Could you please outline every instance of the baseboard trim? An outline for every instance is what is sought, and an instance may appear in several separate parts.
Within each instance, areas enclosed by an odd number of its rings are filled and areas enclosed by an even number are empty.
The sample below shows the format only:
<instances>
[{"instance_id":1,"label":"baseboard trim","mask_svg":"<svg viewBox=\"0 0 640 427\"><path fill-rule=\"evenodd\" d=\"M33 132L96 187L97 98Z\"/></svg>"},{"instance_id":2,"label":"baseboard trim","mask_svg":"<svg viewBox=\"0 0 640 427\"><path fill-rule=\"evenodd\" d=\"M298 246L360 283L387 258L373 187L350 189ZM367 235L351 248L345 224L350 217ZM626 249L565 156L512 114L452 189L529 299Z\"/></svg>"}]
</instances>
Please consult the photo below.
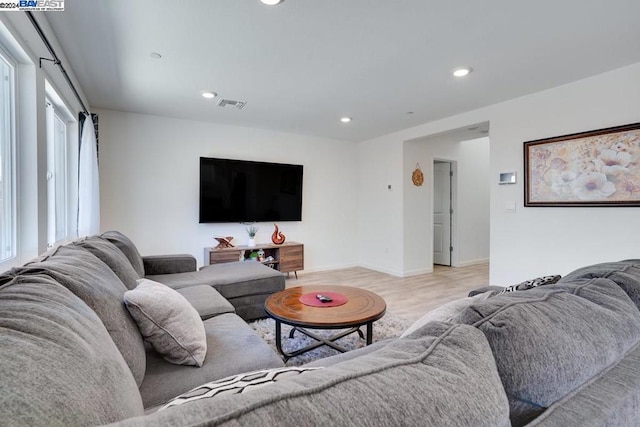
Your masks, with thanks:
<instances>
[{"instance_id":1,"label":"baseboard trim","mask_svg":"<svg viewBox=\"0 0 640 427\"><path fill-rule=\"evenodd\" d=\"M458 267L464 267L488 263L490 262L490 258L483 258L485 259L480 259L467 261L459 262L457 266Z\"/></svg>"},{"instance_id":2,"label":"baseboard trim","mask_svg":"<svg viewBox=\"0 0 640 427\"><path fill-rule=\"evenodd\" d=\"M354 263L350 263L348 264L343 264L327 266L316 267L308 269L305 268L304 270L298 272L298 275L308 273L321 272L325 271L338 270L356 267L358 267L361 265Z\"/></svg>"},{"instance_id":3,"label":"baseboard trim","mask_svg":"<svg viewBox=\"0 0 640 427\"><path fill-rule=\"evenodd\" d=\"M423 268L425 269L420 269L408 271L404 272L402 276L400 277L411 277L420 275L433 273L433 268Z\"/></svg>"},{"instance_id":4,"label":"baseboard trim","mask_svg":"<svg viewBox=\"0 0 640 427\"><path fill-rule=\"evenodd\" d=\"M402 272L392 271L394 270L389 270L373 265L363 263L359 265L360 267L379 272L387 274L398 277L404 277Z\"/></svg>"},{"instance_id":5,"label":"baseboard trim","mask_svg":"<svg viewBox=\"0 0 640 427\"><path fill-rule=\"evenodd\" d=\"M306 273L311 273L345 269L349 268L360 267L402 278L415 276L433 273L433 268L424 268L407 271L399 271L382 268L378 266L365 263L347 263L349 264L344 264L316 267L303 270L298 272L298 275L303 275ZM481 264L489 263L489 259L487 257L486 259L482 259L466 261L459 263L456 267L463 267Z\"/></svg>"}]
</instances>

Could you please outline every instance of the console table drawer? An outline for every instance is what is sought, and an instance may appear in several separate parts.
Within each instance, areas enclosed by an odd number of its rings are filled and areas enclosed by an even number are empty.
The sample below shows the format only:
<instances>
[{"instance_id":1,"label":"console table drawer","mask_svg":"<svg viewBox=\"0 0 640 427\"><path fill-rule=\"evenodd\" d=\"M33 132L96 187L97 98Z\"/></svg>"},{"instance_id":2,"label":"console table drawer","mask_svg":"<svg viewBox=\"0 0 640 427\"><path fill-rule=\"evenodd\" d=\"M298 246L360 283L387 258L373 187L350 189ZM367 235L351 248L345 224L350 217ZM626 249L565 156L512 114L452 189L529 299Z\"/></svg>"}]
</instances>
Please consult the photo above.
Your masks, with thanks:
<instances>
[{"instance_id":1,"label":"console table drawer","mask_svg":"<svg viewBox=\"0 0 640 427\"><path fill-rule=\"evenodd\" d=\"M283 272L300 271L304 269L304 244L293 244L289 245L280 247L279 252L279 257L280 263L279 270Z\"/></svg>"},{"instance_id":2,"label":"console table drawer","mask_svg":"<svg viewBox=\"0 0 640 427\"><path fill-rule=\"evenodd\" d=\"M240 260L241 251L218 251L212 250L209 254L209 263L212 264L234 262L236 262Z\"/></svg>"}]
</instances>

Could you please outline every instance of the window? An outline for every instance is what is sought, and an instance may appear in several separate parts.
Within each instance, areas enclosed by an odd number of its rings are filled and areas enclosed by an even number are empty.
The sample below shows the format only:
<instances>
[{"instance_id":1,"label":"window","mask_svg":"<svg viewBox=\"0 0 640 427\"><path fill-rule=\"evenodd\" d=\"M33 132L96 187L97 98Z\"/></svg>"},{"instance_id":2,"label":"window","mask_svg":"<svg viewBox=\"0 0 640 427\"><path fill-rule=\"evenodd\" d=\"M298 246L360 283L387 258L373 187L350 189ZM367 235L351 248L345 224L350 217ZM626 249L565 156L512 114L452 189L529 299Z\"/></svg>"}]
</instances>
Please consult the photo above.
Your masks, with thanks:
<instances>
[{"instance_id":1,"label":"window","mask_svg":"<svg viewBox=\"0 0 640 427\"><path fill-rule=\"evenodd\" d=\"M74 185L72 177L73 169L70 165L73 161L72 151L74 146L68 137L73 134L71 128L76 128L68 108L47 81L45 87L47 96L46 103L47 145L47 242L49 247L74 237L73 227L74 221L72 185Z\"/></svg>"},{"instance_id":2,"label":"window","mask_svg":"<svg viewBox=\"0 0 640 427\"><path fill-rule=\"evenodd\" d=\"M47 111L47 181L48 221L48 245L51 246L67 237L67 152L66 147L67 135L66 124L61 118L51 101L47 99L46 107Z\"/></svg>"},{"instance_id":3,"label":"window","mask_svg":"<svg viewBox=\"0 0 640 427\"><path fill-rule=\"evenodd\" d=\"M15 256L16 252L16 225L15 192L15 104L14 100L15 88L14 64L0 49L0 182L0 261L4 261Z\"/></svg>"}]
</instances>

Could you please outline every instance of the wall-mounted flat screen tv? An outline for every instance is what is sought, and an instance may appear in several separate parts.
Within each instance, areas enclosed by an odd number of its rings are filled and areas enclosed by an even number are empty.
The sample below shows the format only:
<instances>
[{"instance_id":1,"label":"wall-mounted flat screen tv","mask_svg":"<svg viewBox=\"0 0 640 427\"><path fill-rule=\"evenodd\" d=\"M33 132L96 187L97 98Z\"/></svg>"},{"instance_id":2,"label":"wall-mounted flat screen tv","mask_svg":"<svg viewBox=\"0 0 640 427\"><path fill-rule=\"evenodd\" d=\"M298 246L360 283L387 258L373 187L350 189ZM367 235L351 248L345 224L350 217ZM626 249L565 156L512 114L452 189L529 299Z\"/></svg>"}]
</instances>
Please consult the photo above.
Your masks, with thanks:
<instances>
[{"instance_id":1,"label":"wall-mounted flat screen tv","mask_svg":"<svg viewBox=\"0 0 640 427\"><path fill-rule=\"evenodd\" d=\"M303 165L296 165L200 157L200 186L199 223L248 222L301 221L302 213Z\"/></svg>"}]
</instances>

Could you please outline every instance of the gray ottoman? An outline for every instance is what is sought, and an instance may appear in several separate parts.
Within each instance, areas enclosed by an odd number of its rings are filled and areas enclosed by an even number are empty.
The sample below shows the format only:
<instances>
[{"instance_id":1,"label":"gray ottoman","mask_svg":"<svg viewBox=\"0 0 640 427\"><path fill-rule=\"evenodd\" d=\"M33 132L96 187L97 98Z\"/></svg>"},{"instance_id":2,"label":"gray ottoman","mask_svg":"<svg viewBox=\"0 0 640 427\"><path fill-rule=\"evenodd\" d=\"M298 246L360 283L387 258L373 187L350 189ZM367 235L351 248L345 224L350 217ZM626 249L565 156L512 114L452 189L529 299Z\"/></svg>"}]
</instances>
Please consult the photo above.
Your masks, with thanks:
<instances>
[{"instance_id":1,"label":"gray ottoman","mask_svg":"<svg viewBox=\"0 0 640 427\"><path fill-rule=\"evenodd\" d=\"M234 306L237 315L248 321L265 317L264 304L268 296L285 288L285 276L278 271L253 261L216 264L204 267L197 271L162 275L151 275L146 277L176 289L199 285L208 285L213 287Z\"/></svg>"}]
</instances>

